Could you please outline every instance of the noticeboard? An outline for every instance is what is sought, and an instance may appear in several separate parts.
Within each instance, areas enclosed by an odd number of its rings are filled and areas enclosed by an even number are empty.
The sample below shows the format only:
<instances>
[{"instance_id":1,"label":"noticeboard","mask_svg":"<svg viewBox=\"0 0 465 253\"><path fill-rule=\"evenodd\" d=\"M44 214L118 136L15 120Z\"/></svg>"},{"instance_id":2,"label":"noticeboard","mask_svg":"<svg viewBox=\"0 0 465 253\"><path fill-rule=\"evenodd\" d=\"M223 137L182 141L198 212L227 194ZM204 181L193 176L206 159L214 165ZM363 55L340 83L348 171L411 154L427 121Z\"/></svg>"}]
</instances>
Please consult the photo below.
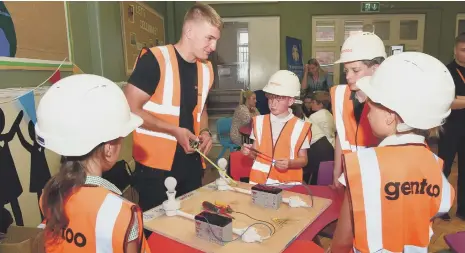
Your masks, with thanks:
<instances>
[{"instance_id":1,"label":"noticeboard","mask_svg":"<svg viewBox=\"0 0 465 253\"><path fill-rule=\"evenodd\" d=\"M122 31L125 64L126 74L130 75L133 70L134 64L140 52L143 47L151 47L165 44L165 39L164 18L152 8L142 2L130 1L123 1L121 4L121 9Z\"/></svg>"}]
</instances>

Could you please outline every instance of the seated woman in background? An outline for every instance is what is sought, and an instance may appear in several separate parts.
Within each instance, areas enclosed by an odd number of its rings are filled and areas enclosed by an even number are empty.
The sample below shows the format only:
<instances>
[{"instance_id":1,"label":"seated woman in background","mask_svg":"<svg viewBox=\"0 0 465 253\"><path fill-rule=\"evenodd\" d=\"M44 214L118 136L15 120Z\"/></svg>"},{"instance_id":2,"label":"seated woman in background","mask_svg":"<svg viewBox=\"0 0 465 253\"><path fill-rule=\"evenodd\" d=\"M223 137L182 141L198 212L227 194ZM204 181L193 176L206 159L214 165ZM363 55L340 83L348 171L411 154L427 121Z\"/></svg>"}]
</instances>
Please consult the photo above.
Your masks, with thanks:
<instances>
[{"instance_id":1,"label":"seated woman in background","mask_svg":"<svg viewBox=\"0 0 465 253\"><path fill-rule=\"evenodd\" d=\"M335 132L336 132L335 123L332 115L329 111L330 105L330 96L329 92L314 92L311 103L313 112L308 119L311 124L312 137L310 145L310 149L308 149L308 162L306 167L304 167L304 181L313 185L317 184L319 164L325 161L332 161L334 158Z\"/></svg>"},{"instance_id":2,"label":"seated woman in background","mask_svg":"<svg viewBox=\"0 0 465 253\"><path fill-rule=\"evenodd\" d=\"M301 83L301 89L305 91L300 94L305 95L311 94L316 91L329 91L330 87L334 84L331 76L321 68L319 62L315 59L310 59L304 68L304 74Z\"/></svg>"},{"instance_id":3,"label":"seated woman in background","mask_svg":"<svg viewBox=\"0 0 465 253\"><path fill-rule=\"evenodd\" d=\"M230 137L232 142L238 146L242 146L242 136L239 131L240 127L241 127L247 124L250 124L252 117L260 115L256 107L256 96L253 91L247 90L249 91L241 91L241 98L240 105L236 108L232 119L232 123L230 133Z\"/></svg>"}]
</instances>

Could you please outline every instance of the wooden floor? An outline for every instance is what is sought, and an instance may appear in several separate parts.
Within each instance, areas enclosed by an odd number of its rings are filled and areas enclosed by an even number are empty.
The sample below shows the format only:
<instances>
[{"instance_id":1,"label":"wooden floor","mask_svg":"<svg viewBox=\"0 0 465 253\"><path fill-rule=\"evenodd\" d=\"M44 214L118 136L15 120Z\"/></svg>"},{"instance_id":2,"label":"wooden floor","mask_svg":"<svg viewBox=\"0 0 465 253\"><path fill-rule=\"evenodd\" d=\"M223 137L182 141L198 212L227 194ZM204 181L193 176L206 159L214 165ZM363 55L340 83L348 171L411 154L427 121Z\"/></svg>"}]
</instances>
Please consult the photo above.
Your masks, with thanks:
<instances>
[{"instance_id":1,"label":"wooden floor","mask_svg":"<svg viewBox=\"0 0 465 253\"><path fill-rule=\"evenodd\" d=\"M444 221L440 219L436 219L433 225L434 236L433 237L429 248L429 252L438 253L446 253L450 252L448 247L443 238L445 235L461 231L465 231L465 222L455 217L456 204L455 202L450 214L453 220L449 221ZM213 169L207 169L204 179L204 184L209 183L215 180L218 176L217 172ZM457 182L457 165L456 161L453 165L452 172L449 178L449 180L455 189L456 188ZM326 249L330 244L332 240L325 238L320 238L322 246ZM218 147L215 147L210 154L214 160L217 157L215 157L219 152ZM229 156L229 154L225 154L225 158ZM435 151L435 147L430 147Z\"/></svg>"}]
</instances>

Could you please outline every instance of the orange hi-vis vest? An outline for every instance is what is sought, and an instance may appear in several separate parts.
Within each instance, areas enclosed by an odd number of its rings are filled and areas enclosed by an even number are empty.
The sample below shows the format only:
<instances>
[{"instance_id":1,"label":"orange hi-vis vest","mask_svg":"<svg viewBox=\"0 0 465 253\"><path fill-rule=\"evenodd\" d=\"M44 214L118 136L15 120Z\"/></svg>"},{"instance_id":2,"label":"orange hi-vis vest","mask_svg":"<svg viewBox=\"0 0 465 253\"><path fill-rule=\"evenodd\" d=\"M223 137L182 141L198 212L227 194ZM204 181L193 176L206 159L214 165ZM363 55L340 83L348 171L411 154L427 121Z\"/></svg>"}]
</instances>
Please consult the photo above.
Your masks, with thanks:
<instances>
[{"instance_id":1,"label":"orange hi-vis vest","mask_svg":"<svg viewBox=\"0 0 465 253\"><path fill-rule=\"evenodd\" d=\"M159 119L176 126L179 126L180 107L180 77L175 49L173 45L168 45L150 48L158 62L160 67L160 81L154 93L150 99L143 107L143 109ZM176 149L177 141L175 137L166 133L152 131L139 127L133 132L133 156L136 161L148 167L170 171L172 166ZM210 62L206 61L197 61L198 79L197 92L198 90L197 105L193 111L194 125L194 134L199 136L200 130L200 120L208 94L214 79L212 66ZM141 51L141 56L145 53Z\"/></svg>"},{"instance_id":2,"label":"orange hi-vis vest","mask_svg":"<svg viewBox=\"0 0 465 253\"><path fill-rule=\"evenodd\" d=\"M303 172L302 168L293 168L286 171L282 172L275 168L273 160L284 159L294 159L298 157L298 153L305 141L311 139L311 123L303 121L296 117L292 117L284 126L274 146L273 141L270 114L253 117L253 131L255 137L256 149L267 156L258 154L252 166L249 180L250 184L262 184L301 183L303 178Z\"/></svg>"},{"instance_id":3,"label":"orange hi-vis vest","mask_svg":"<svg viewBox=\"0 0 465 253\"><path fill-rule=\"evenodd\" d=\"M428 252L428 246L433 233L431 225L433 218L449 211L454 201L455 191L442 172L442 160L423 145L408 144L400 146L388 146L364 149L344 155L344 166L346 178L353 214L354 252L402 252L407 253Z\"/></svg>"},{"instance_id":4,"label":"orange hi-vis vest","mask_svg":"<svg viewBox=\"0 0 465 253\"><path fill-rule=\"evenodd\" d=\"M102 187L88 186L83 186L70 196L65 205L65 212L69 220L68 227L62 230L60 241L55 241L51 238L47 239L47 232L45 235L45 247L47 253L96 253L101 252L124 253L127 251L128 237L132 226L133 220L137 215L139 231L139 235L137 239L139 247L141 253L151 253L143 232L143 225L142 212L138 206Z\"/></svg>"},{"instance_id":5,"label":"orange hi-vis vest","mask_svg":"<svg viewBox=\"0 0 465 253\"><path fill-rule=\"evenodd\" d=\"M368 147L378 146L379 140L373 135L367 116L369 109L367 105L365 104L361 115L359 124L358 125L354 115L354 109L352 100L350 99L351 91L348 85L339 85L331 88L332 111L334 116L337 133L343 153L353 152Z\"/></svg>"}]
</instances>

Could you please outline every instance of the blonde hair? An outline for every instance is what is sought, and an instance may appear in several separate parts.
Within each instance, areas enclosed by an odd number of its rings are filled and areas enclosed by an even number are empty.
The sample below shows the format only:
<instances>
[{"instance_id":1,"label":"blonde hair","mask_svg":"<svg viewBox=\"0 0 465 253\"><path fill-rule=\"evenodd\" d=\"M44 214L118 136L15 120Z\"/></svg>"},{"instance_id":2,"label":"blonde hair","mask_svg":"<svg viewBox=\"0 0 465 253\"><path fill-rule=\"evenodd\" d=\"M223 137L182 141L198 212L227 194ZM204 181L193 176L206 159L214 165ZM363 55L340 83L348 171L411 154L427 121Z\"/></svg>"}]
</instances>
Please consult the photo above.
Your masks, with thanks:
<instances>
[{"instance_id":1,"label":"blonde hair","mask_svg":"<svg viewBox=\"0 0 465 253\"><path fill-rule=\"evenodd\" d=\"M210 6L206 4L196 2L190 9L189 9L185 15L184 20L184 24L187 22L195 20L197 21L202 20L202 21L206 21L211 25L216 27L220 30L223 26L223 22L221 18L215 10Z\"/></svg>"},{"instance_id":2,"label":"blonde hair","mask_svg":"<svg viewBox=\"0 0 465 253\"><path fill-rule=\"evenodd\" d=\"M253 91L249 90L241 90L240 99L240 103L241 105L246 104L246 102L251 96L255 94Z\"/></svg>"},{"instance_id":3,"label":"blonde hair","mask_svg":"<svg viewBox=\"0 0 465 253\"><path fill-rule=\"evenodd\" d=\"M306 62L310 65L315 65L318 69L319 76L323 76L327 74L327 72L323 69L322 69L320 64L316 58L313 58L307 61L309 62Z\"/></svg>"}]
</instances>

